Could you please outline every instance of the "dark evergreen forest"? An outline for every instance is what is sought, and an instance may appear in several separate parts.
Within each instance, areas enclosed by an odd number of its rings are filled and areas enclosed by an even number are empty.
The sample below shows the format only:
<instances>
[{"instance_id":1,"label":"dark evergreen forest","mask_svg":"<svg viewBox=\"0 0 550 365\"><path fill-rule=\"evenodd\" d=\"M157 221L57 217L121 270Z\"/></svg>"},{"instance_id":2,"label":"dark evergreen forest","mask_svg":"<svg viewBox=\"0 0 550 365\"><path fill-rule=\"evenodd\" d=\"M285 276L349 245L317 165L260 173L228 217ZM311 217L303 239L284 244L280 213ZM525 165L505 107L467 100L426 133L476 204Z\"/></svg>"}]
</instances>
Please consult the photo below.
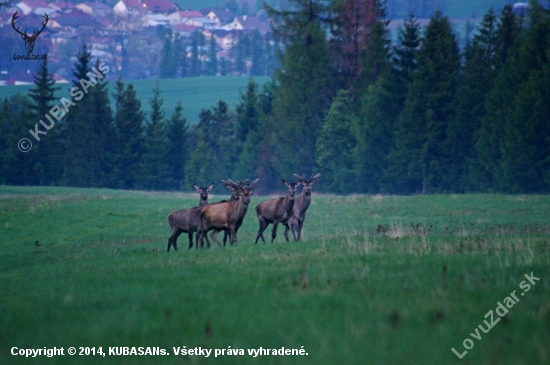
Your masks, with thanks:
<instances>
[{"instance_id":1,"label":"dark evergreen forest","mask_svg":"<svg viewBox=\"0 0 550 365\"><path fill-rule=\"evenodd\" d=\"M391 43L384 4L376 0L291 0L292 8L282 11L266 5L279 51L279 67L275 70L272 82L260 89L252 78L234 109L223 101L200 113L198 124L190 125L182 116L183 104L166 111L158 84L150 101L151 112L146 115L131 83L118 79L114 96L107 92L106 81L99 79L81 100L74 100L69 112L37 142L29 136L29 128L61 102L46 60L42 64L29 95L17 95L0 102L0 183L12 185L53 185L155 190L191 190L193 184L204 186L214 182L221 194L220 179L260 178L262 194L282 189L281 178L291 179L293 174L322 173L319 190L340 194L363 193L403 194L489 192L522 193L542 193L550 191L550 13L533 0L527 13L516 15L508 5L499 13L489 10L463 50L447 17L437 10L423 30L412 14L400 29L397 42ZM75 86L95 64L85 46L77 55L73 70ZM22 137L31 138L33 149L25 154L16 147Z\"/></svg>"}]
</instances>

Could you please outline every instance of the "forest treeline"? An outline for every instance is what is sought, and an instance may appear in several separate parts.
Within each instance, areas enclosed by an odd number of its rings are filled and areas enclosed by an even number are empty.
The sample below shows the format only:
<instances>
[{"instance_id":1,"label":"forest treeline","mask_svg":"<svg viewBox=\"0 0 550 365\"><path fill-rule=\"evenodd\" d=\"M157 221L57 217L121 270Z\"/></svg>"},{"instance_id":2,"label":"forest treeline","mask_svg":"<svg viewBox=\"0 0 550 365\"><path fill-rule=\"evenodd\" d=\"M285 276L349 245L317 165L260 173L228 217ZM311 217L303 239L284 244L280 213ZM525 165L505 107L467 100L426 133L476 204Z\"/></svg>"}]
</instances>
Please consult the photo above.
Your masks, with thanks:
<instances>
[{"instance_id":1,"label":"forest treeline","mask_svg":"<svg viewBox=\"0 0 550 365\"><path fill-rule=\"evenodd\" d=\"M336 193L389 193L393 194L485 192L536 193L550 191L550 13L533 0L527 13L516 15L508 5L498 14L490 9L462 51L448 19L437 11L423 30L413 15L406 19L395 43L390 40L384 5L377 0L291 1L290 8L283 11L266 6L279 48L279 68L274 71L273 80L260 89L252 78L234 109L223 101L200 113L198 124L190 125L182 116L182 104L167 112L162 105L162 93L157 84L150 101L151 112L145 116L133 86L117 80L114 95L108 95L106 82L100 79L84 98L26 154L16 148L18 140L29 135L28 129L56 103L55 86L44 62L29 95L18 95L3 101L0 119L1 183L20 185L58 185L160 190L191 189L193 184L219 183L221 179L261 178L258 190L267 193L281 189L280 179L296 174L322 173L323 179L317 190ZM73 68L75 86L92 66L90 53L83 47Z\"/></svg>"}]
</instances>

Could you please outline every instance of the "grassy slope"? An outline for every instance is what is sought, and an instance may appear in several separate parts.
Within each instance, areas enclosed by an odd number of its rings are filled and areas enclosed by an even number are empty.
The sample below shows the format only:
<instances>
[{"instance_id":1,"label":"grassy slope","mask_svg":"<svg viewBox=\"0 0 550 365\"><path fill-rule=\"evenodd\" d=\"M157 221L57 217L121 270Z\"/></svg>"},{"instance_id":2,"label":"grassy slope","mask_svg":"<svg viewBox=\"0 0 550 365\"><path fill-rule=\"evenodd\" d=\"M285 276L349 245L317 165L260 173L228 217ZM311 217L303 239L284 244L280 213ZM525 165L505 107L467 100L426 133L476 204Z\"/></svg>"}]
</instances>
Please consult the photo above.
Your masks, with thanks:
<instances>
[{"instance_id":1,"label":"grassy slope","mask_svg":"<svg viewBox=\"0 0 550 365\"><path fill-rule=\"evenodd\" d=\"M201 77L199 78L164 79L158 80L161 88L161 96L164 100L164 105L166 112L166 117L170 117L178 101L181 101L184 108L183 115L192 123L198 121L198 116L201 110L211 108L220 100L224 100L233 108L239 98L239 92L245 92L249 77ZM146 112L150 111L149 100L152 96L152 91L157 80L134 80L125 82L125 84L132 83L136 89L138 97L141 101L142 109ZM26 94L32 86L0 87L0 100L17 93ZM58 99L64 97L68 98L71 84L61 84L61 89L55 94ZM268 77L256 77L256 82L261 86L271 79ZM110 82L110 95L114 94L114 82Z\"/></svg>"},{"instance_id":2,"label":"grassy slope","mask_svg":"<svg viewBox=\"0 0 550 365\"><path fill-rule=\"evenodd\" d=\"M484 334L462 361L471 364L543 364L550 358L550 248L548 244L550 205L549 196L460 195L395 197L379 196L314 196L306 222L303 242L283 244L281 227L275 244L252 244L257 228L253 207L266 197L254 197L235 247L186 251L186 235L179 236L180 251L165 253L169 229L165 217L174 209L193 206L198 199L194 194L132 192L95 189L0 187L0 364L43 363L129 364L152 363L148 357L78 357L37 358L28 361L8 355L11 346L34 348L52 346L131 346L160 346L171 351L173 346L220 348L306 348L309 358L270 356L257 360L247 356L210 358L165 356L154 358L155 363L278 364L395 364L460 363L450 347L463 351L462 342L484 320L483 316L513 291L531 270L540 280L488 334ZM433 226L428 234L414 232L409 224ZM448 266L448 277L442 290L442 267ZM378 225L386 226L386 234L375 233Z\"/></svg>"},{"instance_id":3,"label":"grassy slope","mask_svg":"<svg viewBox=\"0 0 550 365\"><path fill-rule=\"evenodd\" d=\"M476 17L481 17L488 11L491 6L498 10L511 1L505 0L447 0L443 2L446 4L446 14L451 18L468 18L473 16ZM208 0L199 2L192 0L177 0L178 3L182 9L187 9L200 10L210 8L222 7L226 0ZM408 16L406 8L409 1L407 0L388 0L397 3L404 8L402 16L403 18ZM267 3L272 5L276 4L276 1L268 0Z\"/></svg>"}]
</instances>

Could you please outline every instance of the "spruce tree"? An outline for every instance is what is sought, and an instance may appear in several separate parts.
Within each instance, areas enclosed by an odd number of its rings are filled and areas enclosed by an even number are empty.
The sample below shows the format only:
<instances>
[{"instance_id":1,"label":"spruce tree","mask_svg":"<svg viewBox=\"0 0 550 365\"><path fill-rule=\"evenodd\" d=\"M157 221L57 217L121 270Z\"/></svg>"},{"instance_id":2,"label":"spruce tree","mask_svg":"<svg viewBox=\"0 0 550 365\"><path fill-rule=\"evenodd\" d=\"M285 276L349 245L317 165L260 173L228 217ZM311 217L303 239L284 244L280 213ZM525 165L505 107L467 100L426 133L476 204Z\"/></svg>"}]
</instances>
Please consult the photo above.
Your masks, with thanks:
<instances>
[{"instance_id":1,"label":"spruce tree","mask_svg":"<svg viewBox=\"0 0 550 365\"><path fill-rule=\"evenodd\" d=\"M204 37L201 32L195 31L197 32L193 32L190 38L191 54L189 62L190 63L189 68L189 76L193 77L202 76L202 69L201 52L201 48L204 42Z\"/></svg>"},{"instance_id":2,"label":"spruce tree","mask_svg":"<svg viewBox=\"0 0 550 365\"><path fill-rule=\"evenodd\" d=\"M488 146L497 146L499 154L491 156L498 169L492 168L493 185L497 190L516 193L549 191L548 170L550 166L550 142L548 138L550 131L550 93L547 86L550 81L549 61L550 37L550 14L532 0L524 33L519 36L495 82L495 86L487 100L487 115L484 121L485 138L491 142ZM485 159L485 167L491 159ZM480 152L486 152L487 145ZM498 105L501 100L506 102Z\"/></svg>"},{"instance_id":3,"label":"spruce tree","mask_svg":"<svg viewBox=\"0 0 550 365\"><path fill-rule=\"evenodd\" d=\"M170 168L167 160L166 149L168 141L166 134L166 124L164 118L163 100L160 96L161 93L158 81L153 91L153 96L149 101L151 108L149 122L145 128L145 136L144 149L140 165L140 172L137 187L142 189L159 190L165 190L169 188L170 182Z\"/></svg>"},{"instance_id":4,"label":"spruce tree","mask_svg":"<svg viewBox=\"0 0 550 365\"><path fill-rule=\"evenodd\" d=\"M136 92L132 84L128 84L125 90L119 97L117 112L113 128L115 143L110 161L112 167L110 180L111 180L110 186L121 189L132 189L136 187L136 183L139 177L139 168L143 151L144 137L143 122L144 124L144 116L141 108L141 104L137 97Z\"/></svg>"},{"instance_id":5,"label":"spruce tree","mask_svg":"<svg viewBox=\"0 0 550 365\"><path fill-rule=\"evenodd\" d=\"M176 77L177 69L177 60L175 56L175 52L173 40L173 33L171 28L166 28L163 32L162 40L163 46L161 50L159 68L159 78L172 78Z\"/></svg>"},{"instance_id":6,"label":"spruce tree","mask_svg":"<svg viewBox=\"0 0 550 365\"><path fill-rule=\"evenodd\" d=\"M523 75L519 74L514 66L518 54L515 50L519 45L519 37L521 33L520 19L513 12L511 6L506 5L500 14L496 32L496 45L494 52L491 73L495 75L494 79L489 83L490 89L485 96L484 113L476 140L475 148L478 158L477 180L482 189L488 189L505 190L505 179L501 165L502 159L502 143L505 139L504 128L506 116L510 114L509 108L517 90L517 85L522 82Z\"/></svg>"},{"instance_id":7,"label":"spruce tree","mask_svg":"<svg viewBox=\"0 0 550 365\"><path fill-rule=\"evenodd\" d=\"M40 142L35 144L35 148L38 152L40 184L45 185L50 185L59 182L62 175L63 169L62 156L63 158L63 145L60 136L63 121L59 121L47 131L48 134L42 138ZM51 124L46 116L54 105L60 103L56 100L55 91L61 89L54 86L55 82L48 68L47 57L41 64L38 73L34 76L35 88L29 89L29 95L33 102L31 106L32 113L37 124L41 120L47 125ZM50 115L54 122L57 120ZM44 127L40 125L42 131Z\"/></svg>"},{"instance_id":8,"label":"spruce tree","mask_svg":"<svg viewBox=\"0 0 550 365\"><path fill-rule=\"evenodd\" d=\"M239 156L236 162L235 172L236 178L251 177L256 169L259 144L263 127L261 124L261 113L258 98L258 86L254 79L250 77L247 87L246 93L240 95L240 100L236 107L236 116L237 120L236 129L236 144L238 148L237 153Z\"/></svg>"},{"instance_id":9,"label":"spruce tree","mask_svg":"<svg viewBox=\"0 0 550 365\"><path fill-rule=\"evenodd\" d=\"M425 193L449 190L451 178L447 170L450 158L449 145L455 142L447 139L447 130L454 117L454 107L460 62L458 46L447 17L442 16L441 12L437 11L427 27L418 56L418 66L411 83L403 110L400 116L396 133L396 144L389 157L390 165L388 172L395 182L397 189L403 192L421 192Z\"/></svg>"},{"instance_id":10,"label":"spruce tree","mask_svg":"<svg viewBox=\"0 0 550 365\"><path fill-rule=\"evenodd\" d=\"M335 98L327 114L325 122L320 132L316 148L316 161L319 166L319 170L327 179L324 184L324 190L340 194L345 194L351 191L356 191L355 181L353 151L356 144L355 138L352 131L352 125L357 124L357 115L351 112L353 102L349 91L341 91Z\"/></svg>"},{"instance_id":11,"label":"spruce tree","mask_svg":"<svg viewBox=\"0 0 550 365\"><path fill-rule=\"evenodd\" d=\"M281 70L276 70L274 78L278 86L274 93L273 106L273 115L266 121L272 150L271 154L273 166L278 176L287 176L289 171L308 174L315 168L315 154L317 137L336 90L334 90L335 74L329 59L327 39L324 27L324 19L329 10L327 4L321 1L300 2L293 0L294 11L276 11L268 7L268 13L274 20L275 24L284 24L284 27L274 29L279 40L287 45L281 57Z\"/></svg>"},{"instance_id":12,"label":"spruce tree","mask_svg":"<svg viewBox=\"0 0 550 365\"><path fill-rule=\"evenodd\" d=\"M218 71L217 47L216 40L215 42L215 38L212 34L209 41L208 56L208 61L206 62L206 66L205 71L206 75L213 76L217 75Z\"/></svg>"},{"instance_id":13,"label":"spruce tree","mask_svg":"<svg viewBox=\"0 0 550 365\"><path fill-rule=\"evenodd\" d=\"M63 180L65 184L84 187L99 186L104 179L106 138L112 117L107 91L107 83L99 77L89 77L87 73L96 74L92 70L92 66L99 67L99 59L95 65L91 65L92 56L85 45L76 56L77 60L73 69L73 86L77 88L79 92L74 94L71 107L66 117L66 142L65 165Z\"/></svg>"},{"instance_id":14,"label":"spruce tree","mask_svg":"<svg viewBox=\"0 0 550 365\"><path fill-rule=\"evenodd\" d=\"M179 189L185 182L185 177L184 173L190 150L188 143L191 139L189 135L189 127L186 118L182 117L183 107L179 100L170 119L168 120L166 128L167 145L166 152L166 159L169 169L169 189Z\"/></svg>"},{"instance_id":15,"label":"spruce tree","mask_svg":"<svg viewBox=\"0 0 550 365\"><path fill-rule=\"evenodd\" d=\"M495 57L498 45L497 34L498 18L491 8L484 17L470 44L466 48L464 58L464 64L460 79L456 108L457 112L455 122L449 126L449 134L451 139L455 141L450 147L453 158L449 167L451 173L455 178L452 183L454 191L466 192L481 189L485 179L480 173L480 168L475 147L475 139L485 113L485 104L486 96L492 88L496 74L496 61Z\"/></svg>"}]
</instances>

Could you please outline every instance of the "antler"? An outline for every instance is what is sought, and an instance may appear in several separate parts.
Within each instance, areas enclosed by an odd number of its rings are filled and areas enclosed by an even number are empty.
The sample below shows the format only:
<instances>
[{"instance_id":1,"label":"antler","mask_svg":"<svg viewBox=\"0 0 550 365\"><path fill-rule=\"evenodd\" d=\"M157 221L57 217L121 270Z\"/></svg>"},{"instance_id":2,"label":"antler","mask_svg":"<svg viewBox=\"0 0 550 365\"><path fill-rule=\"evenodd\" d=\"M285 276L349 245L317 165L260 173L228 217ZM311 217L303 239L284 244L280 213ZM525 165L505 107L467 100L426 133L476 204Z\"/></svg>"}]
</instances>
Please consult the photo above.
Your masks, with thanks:
<instances>
[{"instance_id":1,"label":"antler","mask_svg":"<svg viewBox=\"0 0 550 365\"><path fill-rule=\"evenodd\" d=\"M43 22L43 24L42 28L38 31L37 30L33 31L33 35L31 36L27 35L26 31L23 33L19 31L20 26L16 27L15 22L18 17L19 19L18 12L17 10L12 17L12 19L11 23L14 30L26 39L28 39L33 40L37 38L40 33L44 30L49 20L49 18L47 14L46 13L44 14L45 22Z\"/></svg>"},{"instance_id":2,"label":"antler","mask_svg":"<svg viewBox=\"0 0 550 365\"><path fill-rule=\"evenodd\" d=\"M260 179L258 178L252 182L247 188L248 191L249 189L249 191L254 189L256 184L258 183Z\"/></svg>"},{"instance_id":3,"label":"antler","mask_svg":"<svg viewBox=\"0 0 550 365\"><path fill-rule=\"evenodd\" d=\"M18 14L18 10L17 10L12 17L12 19L11 23L14 30L18 33L23 36L27 36L26 33L22 33L19 31L19 27L16 28L15 24L15 20L19 17Z\"/></svg>"},{"instance_id":4,"label":"antler","mask_svg":"<svg viewBox=\"0 0 550 365\"><path fill-rule=\"evenodd\" d=\"M43 22L43 26L42 27L35 36L34 33L33 31L33 37L37 37L45 28L49 20L49 18L47 14L47 13L44 14L45 22Z\"/></svg>"},{"instance_id":5,"label":"antler","mask_svg":"<svg viewBox=\"0 0 550 365\"><path fill-rule=\"evenodd\" d=\"M304 179L302 175L302 177L294 173L293 176L297 178L299 180L303 181Z\"/></svg>"}]
</instances>

